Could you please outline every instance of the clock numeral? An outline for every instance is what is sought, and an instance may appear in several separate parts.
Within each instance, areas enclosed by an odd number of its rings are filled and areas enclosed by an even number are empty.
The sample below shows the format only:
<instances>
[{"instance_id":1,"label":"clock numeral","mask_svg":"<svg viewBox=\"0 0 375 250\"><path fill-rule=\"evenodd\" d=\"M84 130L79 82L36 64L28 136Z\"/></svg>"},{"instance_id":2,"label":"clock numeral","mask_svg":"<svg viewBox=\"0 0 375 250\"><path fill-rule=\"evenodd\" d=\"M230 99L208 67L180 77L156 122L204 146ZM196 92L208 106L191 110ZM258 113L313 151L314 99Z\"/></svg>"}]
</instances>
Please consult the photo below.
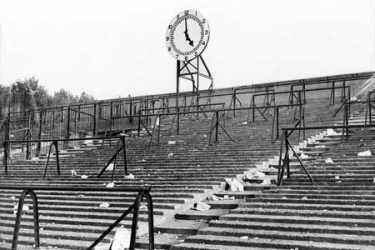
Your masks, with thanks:
<instances>
[{"instance_id":1,"label":"clock numeral","mask_svg":"<svg viewBox=\"0 0 375 250\"><path fill-rule=\"evenodd\" d=\"M202 23L205 24L206 20L204 19L202 19Z\"/></svg>"},{"instance_id":2,"label":"clock numeral","mask_svg":"<svg viewBox=\"0 0 375 250\"><path fill-rule=\"evenodd\" d=\"M202 45L205 45L207 43L204 41L202 41Z\"/></svg>"},{"instance_id":3,"label":"clock numeral","mask_svg":"<svg viewBox=\"0 0 375 250\"><path fill-rule=\"evenodd\" d=\"M181 18L180 17L179 13L177 16L177 19Z\"/></svg>"},{"instance_id":4,"label":"clock numeral","mask_svg":"<svg viewBox=\"0 0 375 250\"><path fill-rule=\"evenodd\" d=\"M203 34L208 35L208 30L205 30L205 33Z\"/></svg>"},{"instance_id":5,"label":"clock numeral","mask_svg":"<svg viewBox=\"0 0 375 250\"><path fill-rule=\"evenodd\" d=\"M168 29L172 29L172 25L170 25L169 24Z\"/></svg>"},{"instance_id":6,"label":"clock numeral","mask_svg":"<svg viewBox=\"0 0 375 250\"><path fill-rule=\"evenodd\" d=\"M185 56L185 61L188 61L188 56Z\"/></svg>"},{"instance_id":7,"label":"clock numeral","mask_svg":"<svg viewBox=\"0 0 375 250\"><path fill-rule=\"evenodd\" d=\"M168 47L168 51L170 52L171 51L171 47Z\"/></svg>"},{"instance_id":8,"label":"clock numeral","mask_svg":"<svg viewBox=\"0 0 375 250\"><path fill-rule=\"evenodd\" d=\"M179 56L180 55L176 54L175 57L178 58Z\"/></svg>"},{"instance_id":9,"label":"clock numeral","mask_svg":"<svg viewBox=\"0 0 375 250\"><path fill-rule=\"evenodd\" d=\"M189 10L185 10L185 15L188 15L189 14Z\"/></svg>"},{"instance_id":10,"label":"clock numeral","mask_svg":"<svg viewBox=\"0 0 375 250\"><path fill-rule=\"evenodd\" d=\"M195 16L197 16L197 11L195 11Z\"/></svg>"},{"instance_id":11,"label":"clock numeral","mask_svg":"<svg viewBox=\"0 0 375 250\"><path fill-rule=\"evenodd\" d=\"M166 41L169 41L169 37L166 37Z\"/></svg>"},{"instance_id":12,"label":"clock numeral","mask_svg":"<svg viewBox=\"0 0 375 250\"><path fill-rule=\"evenodd\" d=\"M194 55L197 56L198 56L198 53L195 51Z\"/></svg>"}]
</instances>

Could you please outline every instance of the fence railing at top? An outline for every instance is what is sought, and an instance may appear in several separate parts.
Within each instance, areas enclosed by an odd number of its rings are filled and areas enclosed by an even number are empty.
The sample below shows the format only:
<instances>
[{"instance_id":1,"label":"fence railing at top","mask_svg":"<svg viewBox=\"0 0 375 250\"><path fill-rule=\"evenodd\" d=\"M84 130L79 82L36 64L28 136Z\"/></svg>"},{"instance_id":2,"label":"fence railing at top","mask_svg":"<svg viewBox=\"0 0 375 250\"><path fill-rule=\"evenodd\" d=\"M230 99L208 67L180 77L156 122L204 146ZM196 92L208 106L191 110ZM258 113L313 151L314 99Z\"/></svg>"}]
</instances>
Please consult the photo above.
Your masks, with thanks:
<instances>
[{"instance_id":1,"label":"fence railing at top","mask_svg":"<svg viewBox=\"0 0 375 250\"><path fill-rule=\"evenodd\" d=\"M86 249L88 250L92 250L128 215L133 212L129 250L135 249L137 234L138 216L141 202L145 197L147 205L148 222L149 250L154 250L154 227L153 208L153 204L150 187L136 188L121 187L108 189L109 188L79 187L62 187L40 186L32 186L28 187L16 186L0 186L0 190L18 190L22 191L19 199L12 242L11 250L17 250L19 233L21 226L22 214L23 208L27 195L31 196L33 204L34 230L34 248L40 248L40 243L39 212L37 195L35 191L64 191L73 192L77 191L82 192L92 192L96 191L115 192L133 192L138 193L132 205L123 212L121 216L114 222Z\"/></svg>"},{"instance_id":2,"label":"fence railing at top","mask_svg":"<svg viewBox=\"0 0 375 250\"><path fill-rule=\"evenodd\" d=\"M110 140L116 139L119 141L113 155L108 161L105 166L100 172L97 177L100 177L103 173L114 160L115 163L113 169L114 172L119 155L122 153L123 162L124 168L124 174L128 176L127 163L126 149L125 142L125 135L120 136L100 137L83 138L67 139L55 139L33 140L25 140L27 141L19 140L7 140L3 142L4 152L4 156L3 161L5 170L5 174L8 175L8 169L9 161L11 160L10 155L11 150L10 148L12 144L26 144L28 151L31 147L30 144L34 143L38 144L36 146L37 150L41 148L40 143L49 143L47 160L44 173L44 177L45 179L48 170L51 154L53 152L53 148L55 154L57 175L60 176L61 173L60 168L60 156L59 158L60 150L64 147L64 143L81 141ZM31 153L26 151L26 159L30 159ZM39 150L39 152L37 152L37 156L41 155ZM63 145L58 145L62 143ZM112 174L112 179L113 177L113 172ZM65 144L65 148L67 147Z\"/></svg>"},{"instance_id":3,"label":"fence railing at top","mask_svg":"<svg viewBox=\"0 0 375 250\"><path fill-rule=\"evenodd\" d=\"M91 136L96 136L105 131L112 131L119 128L113 121L112 117L119 116L132 116L137 115L140 109L154 110L158 104L162 109L170 100L173 104L176 99L176 94L165 94L161 95L123 98L101 101L93 103L79 104L57 107L50 107L32 110L22 113L13 112L6 117L13 121L25 120L24 124L21 122L10 129L14 130L26 128L28 123L30 129L31 139L56 138L67 138L78 137L81 132ZM330 83L332 86L328 88L331 92L331 99L335 97L335 92L341 87L342 92L346 92L346 89L351 81L365 79L369 78L374 72L363 72L365 73L349 74L279 82L265 83L260 85L244 86L234 88L231 93L217 94L213 91L196 93L183 93L178 96L182 102L180 106L191 106L194 98L210 100L214 98L228 97L227 104L233 111L234 116L237 106L237 102L242 108L242 102L239 98L240 95L246 98L246 95L256 94L262 91L270 93L274 91L273 87L292 85L290 92L291 97L296 91L304 90L303 91L305 97L305 91L312 91L305 86L311 86L317 91L320 84ZM343 82L343 86L336 86ZM271 96L266 94L265 98Z\"/></svg>"}]
</instances>

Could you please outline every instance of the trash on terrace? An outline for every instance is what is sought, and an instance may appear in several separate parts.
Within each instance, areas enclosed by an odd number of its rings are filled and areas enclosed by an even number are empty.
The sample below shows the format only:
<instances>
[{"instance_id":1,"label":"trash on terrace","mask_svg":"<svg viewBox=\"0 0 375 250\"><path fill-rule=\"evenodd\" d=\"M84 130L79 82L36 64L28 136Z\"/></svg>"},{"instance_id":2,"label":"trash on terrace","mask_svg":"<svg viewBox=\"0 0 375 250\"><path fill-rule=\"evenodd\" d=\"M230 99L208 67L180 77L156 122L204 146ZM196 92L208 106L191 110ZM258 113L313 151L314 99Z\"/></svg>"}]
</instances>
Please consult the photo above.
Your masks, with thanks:
<instances>
[{"instance_id":1,"label":"trash on terrace","mask_svg":"<svg viewBox=\"0 0 375 250\"><path fill-rule=\"evenodd\" d=\"M127 179L134 179L135 178L134 175L130 174L127 175L126 174L124 178Z\"/></svg>"},{"instance_id":2,"label":"trash on terrace","mask_svg":"<svg viewBox=\"0 0 375 250\"><path fill-rule=\"evenodd\" d=\"M333 160L331 158L327 158L325 161L326 164L334 164Z\"/></svg>"},{"instance_id":3,"label":"trash on terrace","mask_svg":"<svg viewBox=\"0 0 375 250\"><path fill-rule=\"evenodd\" d=\"M236 191L242 192L244 191L244 187L237 179L233 178L225 178L226 185L225 190L228 190L234 192L238 192Z\"/></svg>"},{"instance_id":4,"label":"trash on terrace","mask_svg":"<svg viewBox=\"0 0 375 250\"><path fill-rule=\"evenodd\" d=\"M194 203L194 206L190 209L194 210L203 211L209 210L211 207L211 206L205 203L201 202L196 202L198 203Z\"/></svg>"},{"instance_id":5,"label":"trash on terrace","mask_svg":"<svg viewBox=\"0 0 375 250\"><path fill-rule=\"evenodd\" d=\"M371 156L372 155L370 150L365 150L367 151L358 152L357 156L358 155L359 156Z\"/></svg>"}]
</instances>

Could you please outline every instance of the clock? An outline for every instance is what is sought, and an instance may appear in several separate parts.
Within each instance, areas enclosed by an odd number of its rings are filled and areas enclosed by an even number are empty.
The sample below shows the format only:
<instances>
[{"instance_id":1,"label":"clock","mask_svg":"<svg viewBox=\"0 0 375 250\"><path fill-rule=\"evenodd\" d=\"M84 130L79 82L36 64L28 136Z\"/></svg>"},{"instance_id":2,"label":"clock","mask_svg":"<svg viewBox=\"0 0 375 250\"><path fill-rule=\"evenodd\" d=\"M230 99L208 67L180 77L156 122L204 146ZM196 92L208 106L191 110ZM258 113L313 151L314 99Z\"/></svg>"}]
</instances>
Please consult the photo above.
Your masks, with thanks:
<instances>
[{"instance_id":1,"label":"clock","mask_svg":"<svg viewBox=\"0 0 375 250\"><path fill-rule=\"evenodd\" d=\"M166 42L167 48L171 56L177 60L182 61L189 61L195 58L201 54L206 47L209 40L210 31L208 23L206 19L198 12L194 10L186 10L181 12L176 16L172 20L167 30L166 35Z\"/></svg>"}]
</instances>

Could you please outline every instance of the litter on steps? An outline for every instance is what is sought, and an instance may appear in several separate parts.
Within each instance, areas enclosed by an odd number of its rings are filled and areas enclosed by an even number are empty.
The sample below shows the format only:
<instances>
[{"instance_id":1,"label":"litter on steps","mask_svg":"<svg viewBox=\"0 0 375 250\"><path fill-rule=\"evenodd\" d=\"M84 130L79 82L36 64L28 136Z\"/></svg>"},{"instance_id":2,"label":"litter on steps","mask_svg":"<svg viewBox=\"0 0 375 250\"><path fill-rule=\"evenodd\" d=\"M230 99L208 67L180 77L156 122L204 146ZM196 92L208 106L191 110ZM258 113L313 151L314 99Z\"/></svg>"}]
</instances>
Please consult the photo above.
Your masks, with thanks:
<instances>
[{"instance_id":1,"label":"litter on steps","mask_svg":"<svg viewBox=\"0 0 375 250\"><path fill-rule=\"evenodd\" d=\"M89 176L87 175L81 175L81 178L84 179L88 179Z\"/></svg>"},{"instance_id":2,"label":"litter on steps","mask_svg":"<svg viewBox=\"0 0 375 250\"><path fill-rule=\"evenodd\" d=\"M172 158L174 154L173 153L169 153L167 156L167 158Z\"/></svg>"},{"instance_id":3,"label":"litter on steps","mask_svg":"<svg viewBox=\"0 0 375 250\"><path fill-rule=\"evenodd\" d=\"M116 232L110 247L111 250L123 250L128 249L130 245L131 233L128 229L121 227L116 229Z\"/></svg>"},{"instance_id":4,"label":"litter on steps","mask_svg":"<svg viewBox=\"0 0 375 250\"><path fill-rule=\"evenodd\" d=\"M107 184L106 187L109 188L113 188L115 185L115 183L113 182L111 182Z\"/></svg>"},{"instance_id":5,"label":"litter on steps","mask_svg":"<svg viewBox=\"0 0 375 250\"><path fill-rule=\"evenodd\" d=\"M113 171L114 167L114 164L112 163L110 163L106 169L106 171Z\"/></svg>"},{"instance_id":6,"label":"litter on steps","mask_svg":"<svg viewBox=\"0 0 375 250\"><path fill-rule=\"evenodd\" d=\"M75 170L71 170L71 174L73 177L77 177L78 176Z\"/></svg>"},{"instance_id":7,"label":"litter on steps","mask_svg":"<svg viewBox=\"0 0 375 250\"><path fill-rule=\"evenodd\" d=\"M327 129L326 134L328 136L338 135L340 134L336 132L332 129Z\"/></svg>"},{"instance_id":8,"label":"litter on steps","mask_svg":"<svg viewBox=\"0 0 375 250\"><path fill-rule=\"evenodd\" d=\"M357 156L358 155L359 156L371 156L372 155L370 150L365 150L367 151L358 152Z\"/></svg>"},{"instance_id":9,"label":"litter on steps","mask_svg":"<svg viewBox=\"0 0 375 250\"><path fill-rule=\"evenodd\" d=\"M190 209L194 210L203 211L209 210L211 207L211 206L205 203L201 202L196 202L198 203L194 203L194 206Z\"/></svg>"},{"instance_id":10,"label":"litter on steps","mask_svg":"<svg viewBox=\"0 0 375 250\"><path fill-rule=\"evenodd\" d=\"M225 190L228 190L232 192L242 192L244 191L244 187L237 179L233 178L225 178L226 185Z\"/></svg>"},{"instance_id":11,"label":"litter on steps","mask_svg":"<svg viewBox=\"0 0 375 250\"><path fill-rule=\"evenodd\" d=\"M331 158L327 158L325 161L326 164L334 164L333 160Z\"/></svg>"},{"instance_id":12,"label":"litter on steps","mask_svg":"<svg viewBox=\"0 0 375 250\"><path fill-rule=\"evenodd\" d=\"M176 141L168 141L168 145L175 145L176 143Z\"/></svg>"},{"instance_id":13,"label":"litter on steps","mask_svg":"<svg viewBox=\"0 0 375 250\"><path fill-rule=\"evenodd\" d=\"M104 203L100 203L99 207L102 208L106 208L106 209L110 207L110 204L107 202L102 202Z\"/></svg>"},{"instance_id":14,"label":"litter on steps","mask_svg":"<svg viewBox=\"0 0 375 250\"><path fill-rule=\"evenodd\" d=\"M130 174L127 175L126 174L124 178L127 179L134 179L135 178L134 175Z\"/></svg>"}]
</instances>

